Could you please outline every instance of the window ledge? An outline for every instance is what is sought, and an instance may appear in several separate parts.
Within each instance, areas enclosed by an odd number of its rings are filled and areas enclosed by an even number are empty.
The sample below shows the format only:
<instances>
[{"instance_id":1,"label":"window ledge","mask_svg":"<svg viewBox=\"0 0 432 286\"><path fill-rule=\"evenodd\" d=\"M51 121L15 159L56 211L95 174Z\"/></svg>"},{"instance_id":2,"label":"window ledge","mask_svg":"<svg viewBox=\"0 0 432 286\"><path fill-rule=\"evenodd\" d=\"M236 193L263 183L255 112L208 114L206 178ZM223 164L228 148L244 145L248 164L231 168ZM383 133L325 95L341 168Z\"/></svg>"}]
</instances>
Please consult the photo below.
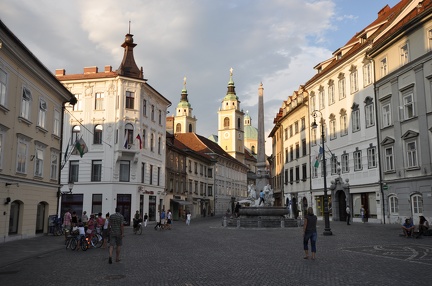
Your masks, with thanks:
<instances>
[{"instance_id":1,"label":"window ledge","mask_svg":"<svg viewBox=\"0 0 432 286\"><path fill-rule=\"evenodd\" d=\"M36 126L37 131L39 131L45 134L48 133L48 132L49 131L44 128L40 126Z\"/></svg>"},{"instance_id":2,"label":"window ledge","mask_svg":"<svg viewBox=\"0 0 432 286\"><path fill-rule=\"evenodd\" d=\"M57 134L52 134L51 137L53 139L60 140L60 136L56 135Z\"/></svg>"},{"instance_id":3,"label":"window ledge","mask_svg":"<svg viewBox=\"0 0 432 286\"><path fill-rule=\"evenodd\" d=\"M18 121L26 124L29 126L32 125L32 122L25 118L21 116L18 116Z\"/></svg>"},{"instance_id":4,"label":"window ledge","mask_svg":"<svg viewBox=\"0 0 432 286\"><path fill-rule=\"evenodd\" d=\"M422 169L418 166L414 167L408 167L407 166L406 171L416 171Z\"/></svg>"},{"instance_id":5,"label":"window ledge","mask_svg":"<svg viewBox=\"0 0 432 286\"><path fill-rule=\"evenodd\" d=\"M6 115L10 110L8 108L0 104L0 110L4 112Z\"/></svg>"}]
</instances>

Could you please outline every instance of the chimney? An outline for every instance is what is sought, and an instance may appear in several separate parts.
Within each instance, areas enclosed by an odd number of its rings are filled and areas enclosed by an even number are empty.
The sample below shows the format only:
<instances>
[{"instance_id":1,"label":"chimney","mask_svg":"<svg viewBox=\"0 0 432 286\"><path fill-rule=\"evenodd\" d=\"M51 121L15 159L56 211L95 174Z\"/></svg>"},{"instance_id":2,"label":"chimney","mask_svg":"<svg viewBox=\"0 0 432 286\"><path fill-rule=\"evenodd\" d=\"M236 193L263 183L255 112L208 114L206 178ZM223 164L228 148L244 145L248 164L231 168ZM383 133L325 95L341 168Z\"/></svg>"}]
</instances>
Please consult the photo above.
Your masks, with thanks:
<instances>
[{"instance_id":1,"label":"chimney","mask_svg":"<svg viewBox=\"0 0 432 286\"><path fill-rule=\"evenodd\" d=\"M106 65L104 71L106 72L104 73L112 72L112 66L108 65Z\"/></svg>"},{"instance_id":2,"label":"chimney","mask_svg":"<svg viewBox=\"0 0 432 286\"><path fill-rule=\"evenodd\" d=\"M55 76L64 76L65 74L65 69L56 69L55 72Z\"/></svg>"},{"instance_id":3,"label":"chimney","mask_svg":"<svg viewBox=\"0 0 432 286\"><path fill-rule=\"evenodd\" d=\"M96 73L98 72L98 68L95 66L91 67L84 67L84 74Z\"/></svg>"}]
</instances>

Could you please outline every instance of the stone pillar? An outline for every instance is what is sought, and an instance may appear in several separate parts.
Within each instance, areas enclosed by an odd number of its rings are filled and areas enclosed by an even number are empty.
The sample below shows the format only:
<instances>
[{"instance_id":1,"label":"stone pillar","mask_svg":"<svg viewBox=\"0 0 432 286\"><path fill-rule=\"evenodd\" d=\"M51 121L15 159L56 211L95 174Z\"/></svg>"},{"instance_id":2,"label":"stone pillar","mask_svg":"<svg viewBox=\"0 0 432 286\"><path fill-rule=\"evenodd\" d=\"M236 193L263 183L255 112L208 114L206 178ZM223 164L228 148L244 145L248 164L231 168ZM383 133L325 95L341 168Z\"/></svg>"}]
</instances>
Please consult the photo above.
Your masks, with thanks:
<instances>
[{"instance_id":1,"label":"stone pillar","mask_svg":"<svg viewBox=\"0 0 432 286\"><path fill-rule=\"evenodd\" d=\"M256 163L257 171L256 187L257 195L268 183L268 178L266 170L266 165L265 142L265 138L264 117L264 113L263 92L264 88L262 82L258 89L258 135L257 158L257 165Z\"/></svg>"}]
</instances>

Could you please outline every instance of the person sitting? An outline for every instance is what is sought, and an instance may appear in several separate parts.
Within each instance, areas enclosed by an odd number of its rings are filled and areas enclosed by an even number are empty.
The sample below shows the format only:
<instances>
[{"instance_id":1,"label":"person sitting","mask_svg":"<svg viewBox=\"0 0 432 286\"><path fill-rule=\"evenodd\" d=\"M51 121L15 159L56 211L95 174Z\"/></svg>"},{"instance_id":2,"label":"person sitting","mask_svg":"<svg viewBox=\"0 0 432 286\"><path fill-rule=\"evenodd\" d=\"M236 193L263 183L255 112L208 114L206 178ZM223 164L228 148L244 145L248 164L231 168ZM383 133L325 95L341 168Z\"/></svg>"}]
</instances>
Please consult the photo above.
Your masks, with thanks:
<instances>
[{"instance_id":1,"label":"person sitting","mask_svg":"<svg viewBox=\"0 0 432 286\"><path fill-rule=\"evenodd\" d=\"M412 219L406 219L404 224L402 226L403 232L406 238L407 237L413 237L414 233L415 226L414 225L411 220Z\"/></svg>"},{"instance_id":2,"label":"person sitting","mask_svg":"<svg viewBox=\"0 0 432 286\"><path fill-rule=\"evenodd\" d=\"M419 216L420 220L419 221L419 232L416 238L418 238L426 232L429 228L429 224L427 220L426 220L424 216Z\"/></svg>"}]
</instances>

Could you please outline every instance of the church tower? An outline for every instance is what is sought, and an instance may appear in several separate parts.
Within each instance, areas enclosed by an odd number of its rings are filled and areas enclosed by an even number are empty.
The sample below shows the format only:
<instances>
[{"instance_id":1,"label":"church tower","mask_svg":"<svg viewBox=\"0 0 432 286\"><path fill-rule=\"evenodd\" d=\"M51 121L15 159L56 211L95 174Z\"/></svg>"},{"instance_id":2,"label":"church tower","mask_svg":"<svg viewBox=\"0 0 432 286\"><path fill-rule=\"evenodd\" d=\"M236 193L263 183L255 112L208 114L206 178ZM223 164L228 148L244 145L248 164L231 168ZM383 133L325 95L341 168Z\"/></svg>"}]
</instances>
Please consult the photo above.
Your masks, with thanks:
<instances>
[{"instance_id":1,"label":"church tower","mask_svg":"<svg viewBox=\"0 0 432 286\"><path fill-rule=\"evenodd\" d=\"M226 152L239 161L243 163L245 158L244 151L244 114L240 107L240 101L236 94L233 78L233 70L231 67L230 72L230 79L228 83L228 88L227 93L222 102L222 105L218 112L218 143Z\"/></svg>"},{"instance_id":2,"label":"church tower","mask_svg":"<svg viewBox=\"0 0 432 286\"><path fill-rule=\"evenodd\" d=\"M176 115L174 118L174 133L196 133L196 123L197 119L192 114L193 109L190 104L188 100L188 95L186 87L186 76L184 79L184 85L182 90L180 102L178 104L176 110Z\"/></svg>"}]
</instances>

